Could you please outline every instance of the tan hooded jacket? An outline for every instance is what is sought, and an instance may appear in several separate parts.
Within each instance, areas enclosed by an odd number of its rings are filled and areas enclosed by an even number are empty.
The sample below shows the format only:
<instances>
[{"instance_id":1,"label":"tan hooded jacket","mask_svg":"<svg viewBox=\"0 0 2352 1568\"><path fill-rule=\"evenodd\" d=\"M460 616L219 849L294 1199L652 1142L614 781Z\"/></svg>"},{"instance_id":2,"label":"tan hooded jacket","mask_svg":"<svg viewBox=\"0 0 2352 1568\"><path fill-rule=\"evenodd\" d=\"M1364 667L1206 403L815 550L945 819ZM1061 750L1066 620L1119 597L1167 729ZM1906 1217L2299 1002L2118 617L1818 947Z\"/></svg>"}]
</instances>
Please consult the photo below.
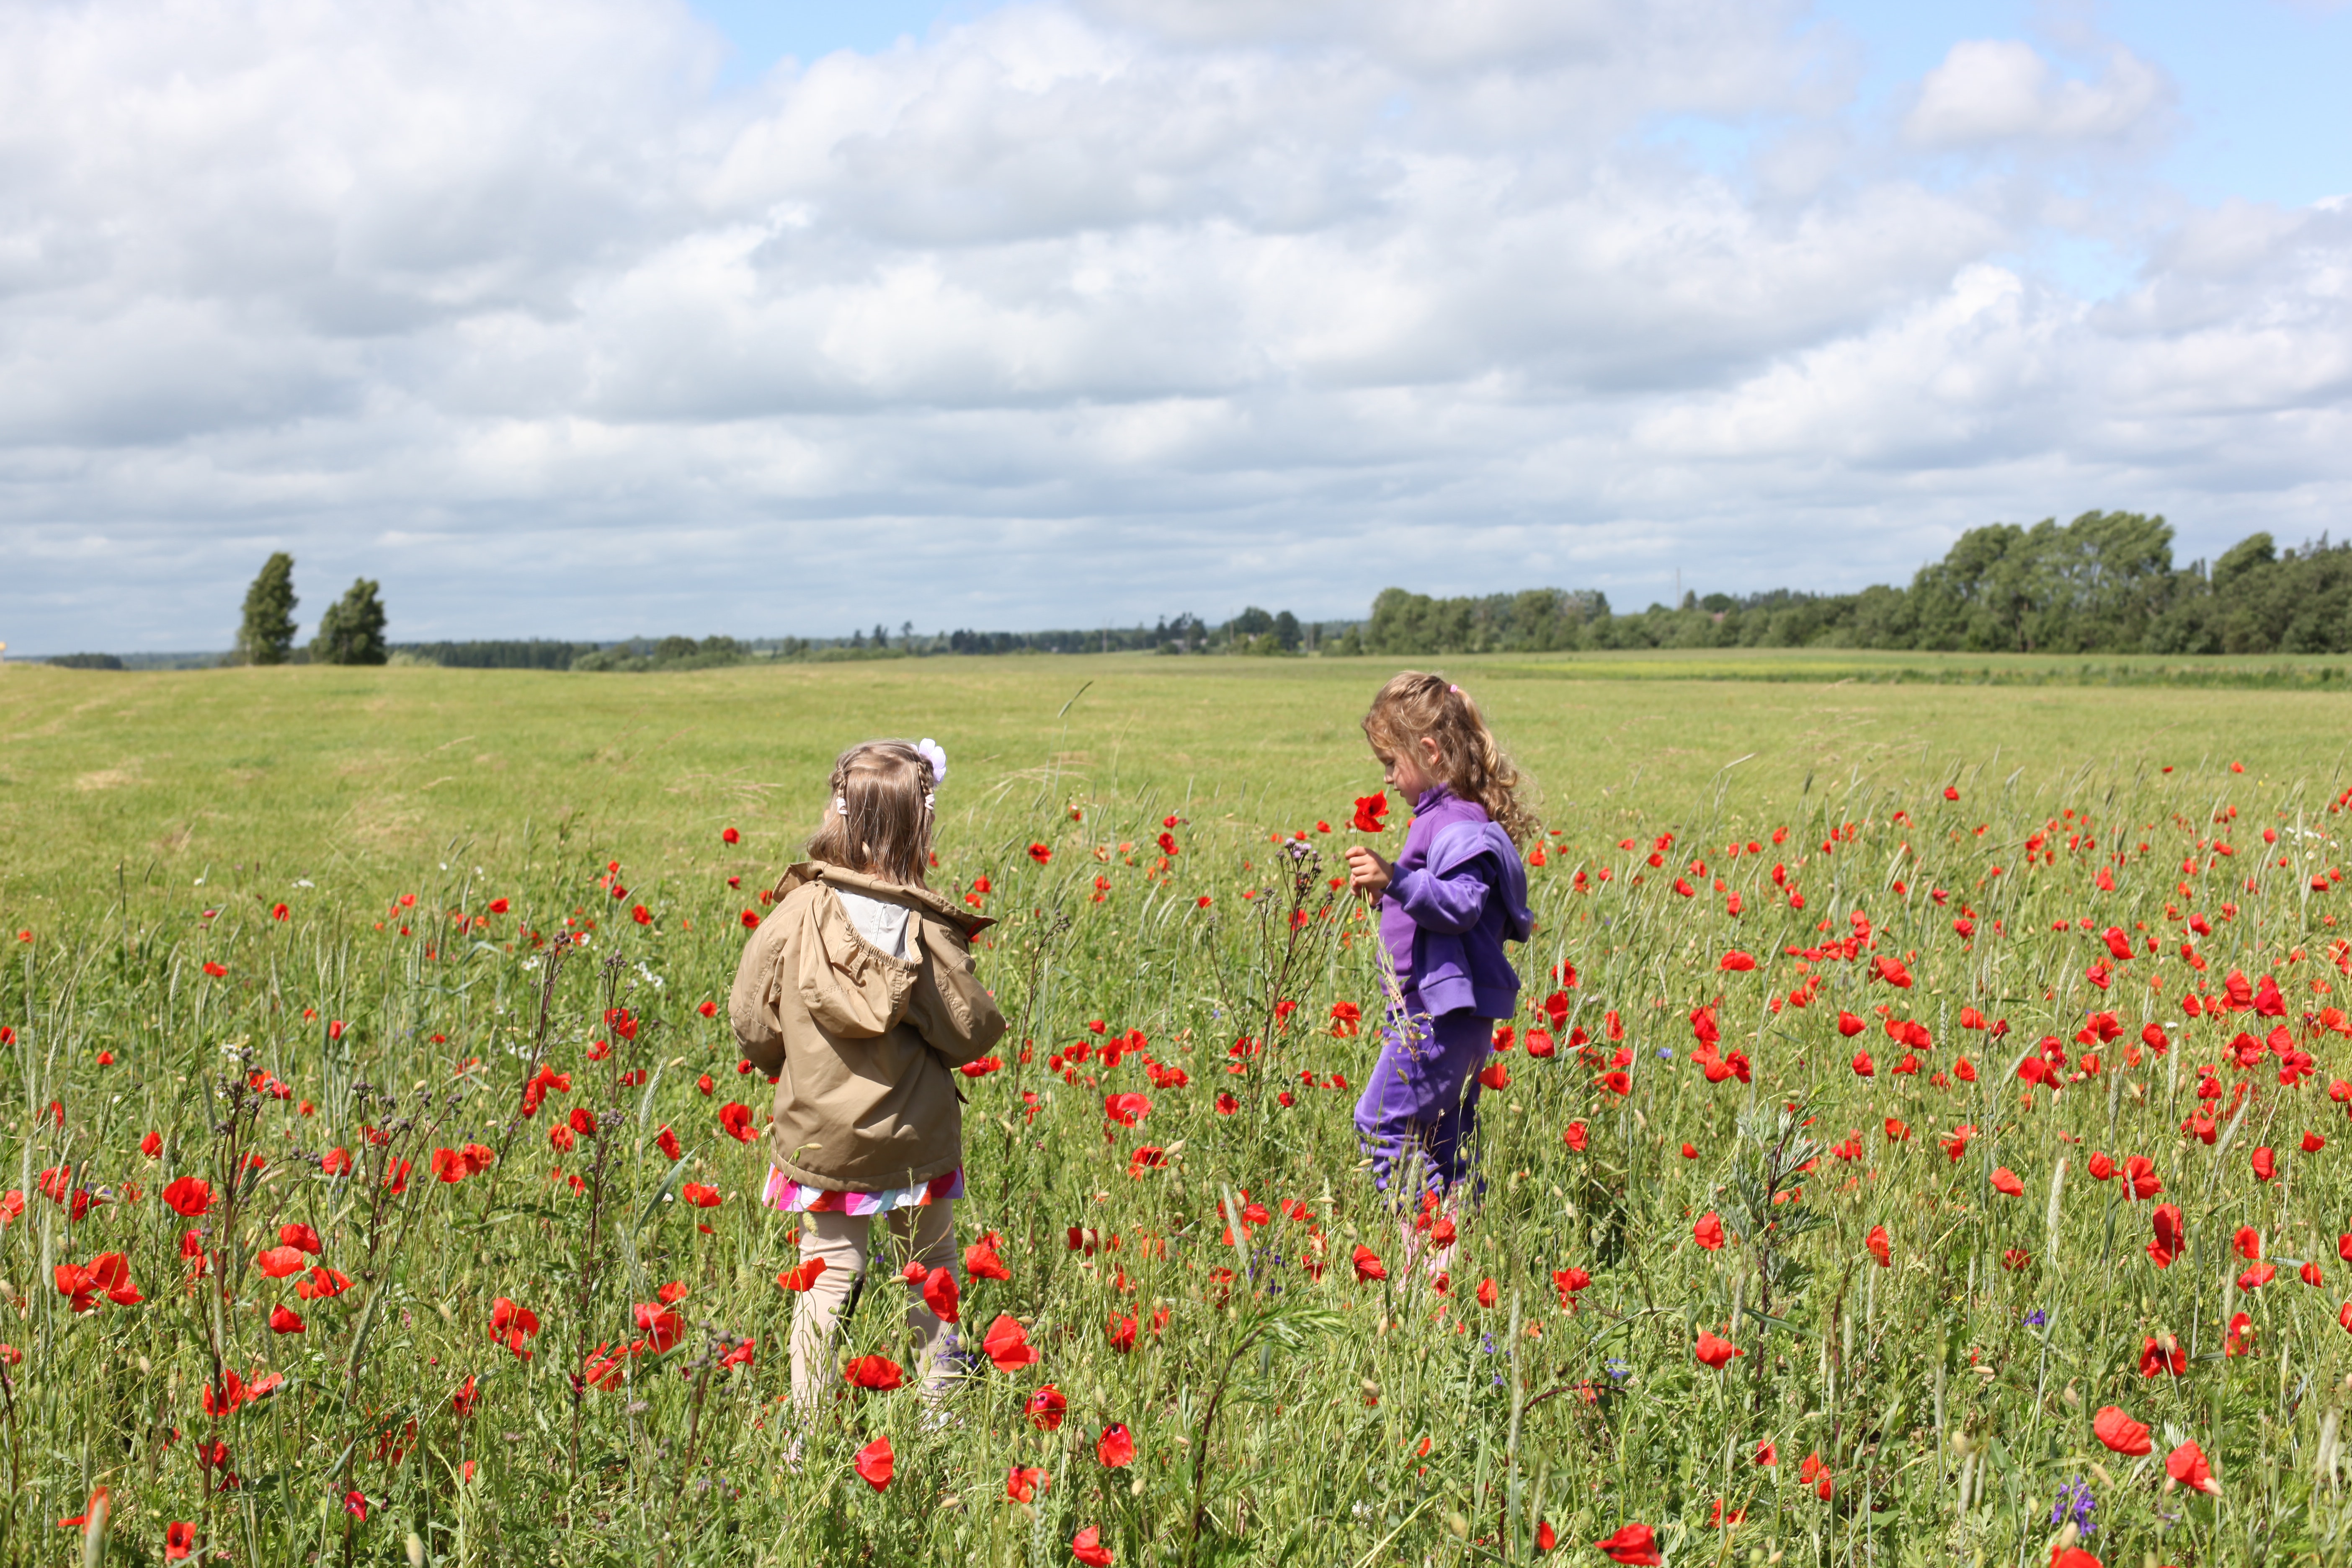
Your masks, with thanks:
<instances>
[{"instance_id":1,"label":"tan hooded jacket","mask_svg":"<svg viewBox=\"0 0 2352 1568\"><path fill-rule=\"evenodd\" d=\"M838 1191L874 1192L920 1183L954 1171L961 1163L961 1097L952 1069L982 1056L1004 1033L1007 1022L975 974L969 939L992 921L964 911L928 889L888 883L818 860L792 866L778 884L776 904L747 943L730 996L730 1017L742 1054L775 1082L770 1152L775 1165L797 1182ZM909 909L912 960L892 958L860 936L833 889L836 887Z\"/></svg>"}]
</instances>

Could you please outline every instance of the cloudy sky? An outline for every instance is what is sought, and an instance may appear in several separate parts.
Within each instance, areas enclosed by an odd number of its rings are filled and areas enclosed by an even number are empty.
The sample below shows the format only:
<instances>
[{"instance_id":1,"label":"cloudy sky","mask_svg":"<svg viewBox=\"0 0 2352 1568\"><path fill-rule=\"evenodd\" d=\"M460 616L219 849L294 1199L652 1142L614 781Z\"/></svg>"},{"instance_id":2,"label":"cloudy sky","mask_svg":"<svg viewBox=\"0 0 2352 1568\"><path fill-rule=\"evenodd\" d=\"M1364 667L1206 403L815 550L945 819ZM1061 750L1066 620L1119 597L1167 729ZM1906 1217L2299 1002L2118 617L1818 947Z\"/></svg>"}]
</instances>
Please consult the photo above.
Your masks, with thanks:
<instances>
[{"instance_id":1,"label":"cloudy sky","mask_svg":"<svg viewBox=\"0 0 2352 1568\"><path fill-rule=\"evenodd\" d=\"M2342 118L2352 6L2313 0L2137 0L2126 6L1895 0L11 0L0 8L0 635L19 653L225 647L247 580L272 549L294 552L305 626L356 574L382 580L395 637L840 633L871 624L1027 628L1287 606L1308 617L1354 616L1388 583L1440 592L1596 585L1630 608L1671 592L1899 582L1965 527L2108 507L2164 511L2187 559L2263 527L2289 541L2352 524L2352 139Z\"/></svg>"}]
</instances>

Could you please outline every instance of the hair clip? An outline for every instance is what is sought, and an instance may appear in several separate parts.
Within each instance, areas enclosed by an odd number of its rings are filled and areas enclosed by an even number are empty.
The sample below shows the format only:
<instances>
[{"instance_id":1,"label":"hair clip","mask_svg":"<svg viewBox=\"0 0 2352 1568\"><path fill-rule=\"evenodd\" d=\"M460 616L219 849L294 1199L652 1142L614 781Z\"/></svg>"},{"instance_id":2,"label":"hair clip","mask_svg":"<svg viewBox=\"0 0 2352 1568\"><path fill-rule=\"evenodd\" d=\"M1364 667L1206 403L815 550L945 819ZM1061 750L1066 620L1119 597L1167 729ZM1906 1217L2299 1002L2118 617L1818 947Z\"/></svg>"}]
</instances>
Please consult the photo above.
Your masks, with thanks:
<instances>
[{"instance_id":1,"label":"hair clip","mask_svg":"<svg viewBox=\"0 0 2352 1568\"><path fill-rule=\"evenodd\" d=\"M845 795L836 795L835 805L837 813L845 817L848 814Z\"/></svg>"},{"instance_id":2,"label":"hair clip","mask_svg":"<svg viewBox=\"0 0 2352 1568\"><path fill-rule=\"evenodd\" d=\"M918 743L915 749L929 763L934 786L943 784L947 770L947 758L944 750L932 738L926 737Z\"/></svg>"},{"instance_id":3,"label":"hair clip","mask_svg":"<svg viewBox=\"0 0 2352 1568\"><path fill-rule=\"evenodd\" d=\"M1452 694L1459 696L1463 694L1463 689L1458 685L1450 685L1449 689Z\"/></svg>"}]
</instances>

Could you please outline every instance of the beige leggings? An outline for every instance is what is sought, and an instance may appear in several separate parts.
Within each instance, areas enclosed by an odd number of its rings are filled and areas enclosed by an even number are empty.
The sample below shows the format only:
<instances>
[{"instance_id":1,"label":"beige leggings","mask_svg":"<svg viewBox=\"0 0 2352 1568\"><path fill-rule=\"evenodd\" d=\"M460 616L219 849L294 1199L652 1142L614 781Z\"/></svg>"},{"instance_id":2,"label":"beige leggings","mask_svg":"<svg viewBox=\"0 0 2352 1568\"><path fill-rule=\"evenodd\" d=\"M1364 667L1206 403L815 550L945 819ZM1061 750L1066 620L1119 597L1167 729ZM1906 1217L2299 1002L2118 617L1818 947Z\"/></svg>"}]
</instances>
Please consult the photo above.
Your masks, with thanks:
<instances>
[{"instance_id":1,"label":"beige leggings","mask_svg":"<svg viewBox=\"0 0 2352 1568\"><path fill-rule=\"evenodd\" d=\"M823 1258L826 1268L796 1305L791 1344L793 1389L795 1402L812 1414L839 1373L829 1352L833 1333L857 1279L866 1273L872 1260L873 1218L831 1212L803 1215L802 1259ZM896 1276L910 1257L929 1268L948 1268L961 1283L953 1222L953 1201L941 1199L928 1205L901 1208L887 1216L891 1243L881 1264L885 1276ZM918 1342L916 1379L928 1397L942 1394L946 1384L936 1363L954 1348L952 1329L926 1307L918 1285L908 1284L907 1324Z\"/></svg>"}]
</instances>

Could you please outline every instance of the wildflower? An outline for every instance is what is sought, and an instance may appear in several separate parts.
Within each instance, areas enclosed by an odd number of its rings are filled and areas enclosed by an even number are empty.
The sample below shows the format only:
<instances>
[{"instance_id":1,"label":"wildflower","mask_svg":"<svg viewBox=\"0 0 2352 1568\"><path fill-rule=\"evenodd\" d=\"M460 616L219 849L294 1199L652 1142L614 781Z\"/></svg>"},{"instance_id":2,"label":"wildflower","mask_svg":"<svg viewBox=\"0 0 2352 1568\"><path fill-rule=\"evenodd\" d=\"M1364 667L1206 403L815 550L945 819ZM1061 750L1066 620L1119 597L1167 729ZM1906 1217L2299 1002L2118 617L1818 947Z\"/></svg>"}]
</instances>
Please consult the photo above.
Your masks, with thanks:
<instances>
[{"instance_id":1,"label":"wildflower","mask_svg":"<svg viewBox=\"0 0 2352 1568\"><path fill-rule=\"evenodd\" d=\"M1052 858L1052 849L1043 843L1032 843L1027 848L1028 857L1038 865L1043 866L1049 864Z\"/></svg>"},{"instance_id":2,"label":"wildflower","mask_svg":"<svg viewBox=\"0 0 2352 1568\"><path fill-rule=\"evenodd\" d=\"M794 1293L806 1292L827 1268L826 1260L822 1258L812 1258L804 1260L793 1268L779 1274L776 1283L784 1290Z\"/></svg>"},{"instance_id":3,"label":"wildflower","mask_svg":"<svg viewBox=\"0 0 2352 1568\"><path fill-rule=\"evenodd\" d=\"M927 1308L944 1322L954 1323L959 1321L959 1290L955 1277L950 1268L940 1267L930 1269L922 1281L920 1292Z\"/></svg>"},{"instance_id":4,"label":"wildflower","mask_svg":"<svg viewBox=\"0 0 2352 1568\"><path fill-rule=\"evenodd\" d=\"M1024 1412L1034 1426L1043 1431L1055 1431L1064 1423L1066 1408L1066 1399L1051 1383L1041 1385L1025 1402Z\"/></svg>"},{"instance_id":5,"label":"wildflower","mask_svg":"<svg viewBox=\"0 0 2352 1568\"><path fill-rule=\"evenodd\" d=\"M730 846L738 845L741 839L738 829L730 826L722 829L721 837L723 843Z\"/></svg>"},{"instance_id":6,"label":"wildflower","mask_svg":"<svg viewBox=\"0 0 2352 1568\"><path fill-rule=\"evenodd\" d=\"M893 1479L894 1456L887 1433L859 1449L855 1458L855 1468L858 1476L878 1493L886 1489Z\"/></svg>"},{"instance_id":7,"label":"wildflower","mask_svg":"<svg viewBox=\"0 0 2352 1568\"><path fill-rule=\"evenodd\" d=\"M963 1257L963 1265L966 1274L973 1278L1010 1281L1011 1274L997 1251L984 1239L966 1248Z\"/></svg>"},{"instance_id":8,"label":"wildflower","mask_svg":"<svg viewBox=\"0 0 2352 1568\"><path fill-rule=\"evenodd\" d=\"M2193 1440L2182 1444L2168 1456L2165 1466L2167 1474L2166 1491L2177 1485L2184 1485L2219 1497L2221 1489L2201 1449Z\"/></svg>"},{"instance_id":9,"label":"wildflower","mask_svg":"<svg viewBox=\"0 0 2352 1568\"><path fill-rule=\"evenodd\" d=\"M207 1212L213 1201L213 1193L208 1184L195 1177L183 1175L163 1188L162 1195L163 1202L175 1212L185 1217L198 1217Z\"/></svg>"},{"instance_id":10,"label":"wildflower","mask_svg":"<svg viewBox=\"0 0 2352 1568\"><path fill-rule=\"evenodd\" d=\"M2071 1521L2080 1537L2086 1537L2095 1532L2093 1519L2096 1505L2088 1482L2078 1476L2071 1484L2060 1488L2050 1521L2053 1527L2062 1528ZM2063 1562L2064 1553L2053 1550L2053 1564ZM2076 1549L2078 1556L2089 1556Z\"/></svg>"},{"instance_id":11,"label":"wildflower","mask_svg":"<svg viewBox=\"0 0 2352 1568\"><path fill-rule=\"evenodd\" d=\"M1050 1479L1046 1471L1041 1468L1014 1465L1011 1468L1005 1489L1007 1500L1024 1503L1033 1502L1035 1493L1048 1485Z\"/></svg>"},{"instance_id":12,"label":"wildflower","mask_svg":"<svg viewBox=\"0 0 2352 1568\"><path fill-rule=\"evenodd\" d=\"M2143 1377L2152 1377L2168 1373L2175 1377L2185 1375L2188 1369L2188 1354L2170 1335L2166 1335L2161 1345L2157 1336L2145 1337L2139 1366Z\"/></svg>"},{"instance_id":13,"label":"wildflower","mask_svg":"<svg viewBox=\"0 0 2352 1568\"><path fill-rule=\"evenodd\" d=\"M891 1391L902 1386L903 1375L900 1364L894 1359L877 1355L866 1355L850 1359L844 1366L844 1380L853 1387L874 1391Z\"/></svg>"},{"instance_id":14,"label":"wildflower","mask_svg":"<svg viewBox=\"0 0 2352 1568\"><path fill-rule=\"evenodd\" d=\"M1390 803L1384 791L1355 799L1351 826L1358 832L1376 834L1384 830L1383 819L1390 809Z\"/></svg>"},{"instance_id":15,"label":"wildflower","mask_svg":"<svg viewBox=\"0 0 2352 1568\"><path fill-rule=\"evenodd\" d=\"M2013 1171L2005 1166L1997 1167L1991 1174L1990 1182L1995 1190L2006 1195L2015 1197L2022 1194L2023 1189L2021 1181Z\"/></svg>"},{"instance_id":16,"label":"wildflower","mask_svg":"<svg viewBox=\"0 0 2352 1568\"><path fill-rule=\"evenodd\" d=\"M1659 1565L1664 1561L1656 1548L1654 1531L1647 1524L1631 1523L1622 1526L1610 1537L1594 1542L1594 1546L1616 1563L1635 1565Z\"/></svg>"},{"instance_id":17,"label":"wildflower","mask_svg":"<svg viewBox=\"0 0 2352 1568\"><path fill-rule=\"evenodd\" d=\"M1873 1226L1865 1240L1866 1248L1882 1268L1891 1267L1891 1245L1888 1232L1883 1225Z\"/></svg>"},{"instance_id":18,"label":"wildflower","mask_svg":"<svg viewBox=\"0 0 2352 1568\"><path fill-rule=\"evenodd\" d=\"M1699 1247L1709 1251L1720 1249L1725 1244L1724 1227L1718 1215L1712 1210L1699 1218L1694 1226L1694 1238Z\"/></svg>"},{"instance_id":19,"label":"wildflower","mask_svg":"<svg viewBox=\"0 0 2352 1568\"><path fill-rule=\"evenodd\" d=\"M982 1349L1000 1372L1012 1373L1040 1360L1039 1352L1028 1343L1024 1327L1008 1314L1000 1313L992 1323L982 1341Z\"/></svg>"},{"instance_id":20,"label":"wildflower","mask_svg":"<svg viewBox=\"0 0 2352 1568\"><path fill-rule=\"evenodd\" d=\"M1103 1466L1109 1468L1123 1468L1131 1464L1135 1457L1135 1446L1129 1429L1124 1424L1113 1423L1104 1428L1097 1446L1097 1457Z\"/></svg>"},{"instance_id":21,"label":"wildflower","mask_svg":"<svg viewBox=\"0 0 2352 1568\"><path fill-rule=\"evenodd\" d=\"M540 1331L540 1322L534 1312L502 1296L495 1299L489 1326L489 1336L493 1342L504 1342L512 1353L525 1360L530 1359L530 1353L526 1347L527 1339Z\"/></svg>"},{"instance_id":22,"label":"wildflower","mask_svg":"<svg viewBox=\"0 0 2352 1568\"><path fill-rule=\"evenodd\" d=\"M1696 1360L1712 1370L1722 1370L1731 1359L1745 1355L1744 1350L1702 1328L1698 1334L1696 1346Z\"/></svg>"},{"instance_id":23,"label":"wildflower","mask_svg":"<svg viewBox=\"0 0 2352 1568\"><path fill-rule=\"evenodd\" d=\"M1072 1540L1071 1548L1075 1559L1087 1568L1108 1568L1115 1561L1113 1552L1100 1544L1098 1526L1089 1525L1078 1531Z\"/></svg>"},{"instance_id":24,"label":"wildflower","mask_svg":"<svg viewBox=\"0 0 2352 1568\"><path fill-rule=\"evenodd\" d=\"M1357 1279L1360 1282L1375 1282L1384 1280L1389 1277L1385 1263L1367 1246L1359 1243L1354 1249L1352 1261Z\"/></svg>"},{"instance_id":25,"label":"wildflower","mask_svg":"<svg viewBox=\"0 0 2352 1568\"><path fill-rule=\"evenodd\" d=\"M719 1120L722 1130L740 1142L748 1143L755 1141L759 1135L752 1124L752 1113L748 1106L731 1101L721 1107Z\"/></svg>"},{"instance_id":26,"label":"wildflower","mask_svg":"<svg viewBox=\"0 0 2352 1568\"><path fill-rule=\"evenodd\" d=\"M194 1523L186 1521L173 1521L167 1525L165 1539L165 1558L170 1561L185 1560L193 1552L197 1536Z\"/></svg>"},{"instance_id":27,"label":"wildflower","mask_svg":"<svg viewBox=\"0 0 2352 1568\"><path fill-rule=\"evenodd\" d=\"M2119 1408L2110 1405L2100 1409L2094 1417L2094 1433L2100 1442L2115 1452L2128 1457L2146 1455L2151 1451L2150 1427L2134 1420Z\"/></svg>"},{"instance_id":28,"label":"wildflower","mask_svg":"<svg viewBox=\"0 0 2352 1568\"><path fill-rule=\"evenodd\" d=\"M2153 1213L2154 1239L2147 1249L2149 1257L2158 1268L2168 1268L2174 1258L2185 1249L2182 1212L2176 1205L2165 1204L2158 1206Z\"/></svg>"}]
</instances>

